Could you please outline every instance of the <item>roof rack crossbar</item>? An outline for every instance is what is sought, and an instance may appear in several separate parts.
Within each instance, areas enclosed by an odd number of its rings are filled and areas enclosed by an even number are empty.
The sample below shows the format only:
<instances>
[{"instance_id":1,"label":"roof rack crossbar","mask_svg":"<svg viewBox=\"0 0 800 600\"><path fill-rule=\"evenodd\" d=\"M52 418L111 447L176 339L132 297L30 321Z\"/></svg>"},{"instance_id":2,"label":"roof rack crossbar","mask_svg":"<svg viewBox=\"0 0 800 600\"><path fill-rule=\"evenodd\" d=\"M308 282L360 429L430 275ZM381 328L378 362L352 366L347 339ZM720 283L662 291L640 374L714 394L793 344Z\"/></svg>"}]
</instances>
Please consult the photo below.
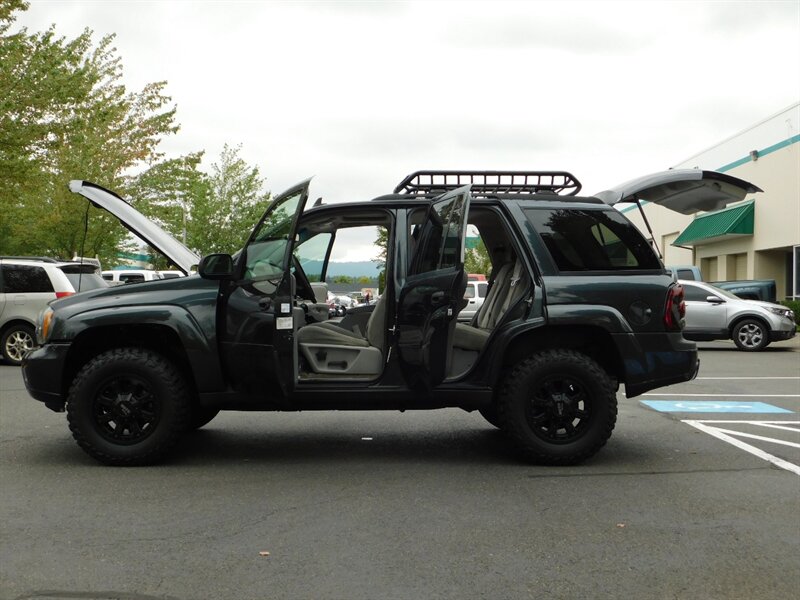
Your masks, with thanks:
<instances>
[{"instance_id":1,"label":"roof rack crossbar","mask_svg":"<svg viewBox=\"0 0 800 600\"><path fill-rule=\"evenodd\" d=\"M545 192L573 196L579 192L582 185L571 173L564 171L440 171L426 170L412 173L402 180L394 189L394 193L413 195L425 195L438 194L455 189L464 185L471 184L471 192L473 196L483 197L502 194L533 194Z\"/></svg>"}]
</instances>

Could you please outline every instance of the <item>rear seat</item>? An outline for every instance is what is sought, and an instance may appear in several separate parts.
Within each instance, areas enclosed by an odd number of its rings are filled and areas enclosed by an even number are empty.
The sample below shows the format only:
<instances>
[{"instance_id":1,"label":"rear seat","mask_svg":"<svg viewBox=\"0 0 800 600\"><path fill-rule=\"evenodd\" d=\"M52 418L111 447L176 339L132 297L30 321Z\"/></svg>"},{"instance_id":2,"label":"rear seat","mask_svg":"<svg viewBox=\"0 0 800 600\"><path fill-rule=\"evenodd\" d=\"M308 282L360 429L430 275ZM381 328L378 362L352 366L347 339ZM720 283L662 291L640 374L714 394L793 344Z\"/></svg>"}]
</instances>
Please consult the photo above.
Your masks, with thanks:
<instances>
[{"instance_id":1,"label":"rear seat","mask_svg":"<svg viewBox=\"0 0 800 600\"><path fill-rule=\"evenodd\" d=\"M523 277L523 262L511 259L500 266L492 282L486 298L470 324L460 323L456 324L453 341L453 346L464 350L475 351L481 351L485 345L492 331L501 320L506 311L522 296L525 288Z\"/></svg>"}]
</instances>

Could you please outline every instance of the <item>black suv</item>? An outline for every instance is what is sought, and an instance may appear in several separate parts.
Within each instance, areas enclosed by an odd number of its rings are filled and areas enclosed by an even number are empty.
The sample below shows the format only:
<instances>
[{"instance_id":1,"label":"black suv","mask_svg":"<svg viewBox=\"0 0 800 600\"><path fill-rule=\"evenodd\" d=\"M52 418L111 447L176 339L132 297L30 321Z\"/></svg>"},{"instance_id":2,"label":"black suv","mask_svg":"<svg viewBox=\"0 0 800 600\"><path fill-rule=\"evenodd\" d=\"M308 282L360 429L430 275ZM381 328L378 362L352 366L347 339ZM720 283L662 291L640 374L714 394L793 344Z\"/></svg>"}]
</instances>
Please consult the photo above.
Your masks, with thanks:
<instances>
[{"instance_id":1,"label":"black suv","mask_svg":"<svg viewBox=\"0 0 800 600\"><path fill-rule=\"evenodd\" d=\"M403 180L393 193L367 202L307 206L309 180L275 197L240 253L196 256L113 193L89 182L72 181L70 188L111 213L187 273L199 261L197 276L99 290L54 302L41 317L37 332L41 347L25 358L23 372L28 393L54 411L66 411L70 428L79 445L98 461L118 465L148 464L163 458L185 431L206 425L220 410L401 410L455 407L478 412L503 430L527 460L548 464L574 464L594 455L607 441L616 423L618 386L623 383L628 398L661 386L691 380L699 370L696 347L682 337L683 295L651 245L613 205L619 202L655 201L685 213L721 207L759 189L741 180L714 172L687 170L653 174L591 197L577 197L581 184L567 172L417 172ZM342 229L368 225L386 229L385 289L376 303L349 311L341 320L330 320L324 291L331 246ZM476 227L489 250L492 266L488 296L470 323L457 323L467 281L463 266L466 225ZM311 244L324 259L310 278L300 258Z\"/></svg>"}]
</instances>

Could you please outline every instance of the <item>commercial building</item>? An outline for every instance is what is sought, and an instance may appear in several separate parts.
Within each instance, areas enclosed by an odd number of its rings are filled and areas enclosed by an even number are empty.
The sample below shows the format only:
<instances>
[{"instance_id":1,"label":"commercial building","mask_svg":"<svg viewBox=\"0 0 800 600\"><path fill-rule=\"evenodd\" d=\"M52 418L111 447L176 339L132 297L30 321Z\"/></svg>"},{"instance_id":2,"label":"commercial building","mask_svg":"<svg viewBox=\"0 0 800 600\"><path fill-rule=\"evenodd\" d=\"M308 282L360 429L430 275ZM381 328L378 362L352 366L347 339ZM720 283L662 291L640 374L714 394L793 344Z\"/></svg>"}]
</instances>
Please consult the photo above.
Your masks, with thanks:
<instances>
[{"instance_id":1,"label":"commercial building","mask_svg":"<svg viewBox=\"0 0 800 600\"><path fill-rule=\"evenodd\" d=\"M644 201L642 206L666 265L693 265L699 267L706 282L739 279L775 279L779 298L800 299L800 103L793 105L673 167L720 171L748 181L765 191L718 211L687 216ZM643 231L648 231L637 206L624 209L625 214Z\"/></svg>"}]
</instances>

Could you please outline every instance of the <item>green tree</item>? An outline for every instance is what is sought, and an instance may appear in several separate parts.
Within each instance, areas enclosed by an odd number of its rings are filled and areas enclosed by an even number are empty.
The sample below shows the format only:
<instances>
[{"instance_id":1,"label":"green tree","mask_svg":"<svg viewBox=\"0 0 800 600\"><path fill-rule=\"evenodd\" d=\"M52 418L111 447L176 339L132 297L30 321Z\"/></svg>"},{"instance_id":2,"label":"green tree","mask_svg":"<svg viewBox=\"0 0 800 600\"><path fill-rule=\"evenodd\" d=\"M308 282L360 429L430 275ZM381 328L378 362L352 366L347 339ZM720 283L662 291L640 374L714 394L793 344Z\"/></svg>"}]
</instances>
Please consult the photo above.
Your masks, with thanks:
<instances>
[{"instance_id":1,"label":"green tree","mask_svg":"<svg viewBox=\"0 0 800 600\"><path fill-rule=\"evenodd\" d=\"M163 136L178 130L174 121L175 109L166 107L170 100L164 93L165 82L148 84L139 92L128 92L121 82L122 66L113 44L113 36L103 37L95 47L89 29L73 40L57 37L52 27L44 33L10 32L15 12L28 8L25 2L11 1L3 4L0 10L0 253L38 254L65 257L78 253L109 259L125 241L126 233L109 214L95 209L83 209L87 205L67 190L69 179L87 179L124 194L129 180L125 175L131 169L158 159L157 146Z\"/></svg>"},{"instance_id":2,"label":"green tree","mask_svg":"<svg viewBox=\"0 0 800 600\"><path fill-rule=\"evenodd\" d=\"M193 198L188 226L188 234L190 243L204 253L219 252L234 252L242 247L257 221L266 208L271 196L269 192L264 190L264 181L260 176L258 167L248 165L239 155L241 146L231 148L226 143L220 156L219 162L212 165L211 173L207 177L207 193Z\"/></svg>"},{"instance_id":3,"label":"green tree","mask_svg":"<svg viewBox=\"0 0 800 600\"><path fill-rule=\"evenodd\" d=\"M467 249L465 253L465 269L467 273L482 274L488 275L490 273L492 266L488 251L482 239L483 238L479 238L476 247L471 249Z\"/></svg>"}]
</instances>

